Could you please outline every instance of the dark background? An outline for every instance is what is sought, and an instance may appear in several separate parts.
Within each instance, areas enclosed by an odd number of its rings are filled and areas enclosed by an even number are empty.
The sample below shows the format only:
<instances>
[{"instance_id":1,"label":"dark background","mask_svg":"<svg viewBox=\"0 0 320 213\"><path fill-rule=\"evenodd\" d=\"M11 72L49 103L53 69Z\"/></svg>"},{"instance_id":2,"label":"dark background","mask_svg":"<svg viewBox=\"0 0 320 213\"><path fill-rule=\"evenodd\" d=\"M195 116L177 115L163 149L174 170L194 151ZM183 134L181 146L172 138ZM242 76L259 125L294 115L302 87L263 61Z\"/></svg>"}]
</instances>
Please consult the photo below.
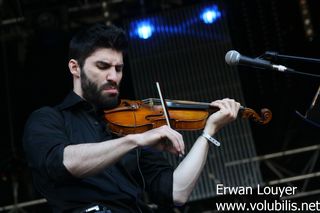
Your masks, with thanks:
<instances>
[{"instance_id":1,"label":"dark background","mask_svg":"<svg viewBox=\"0 0 320 213\"><path fill-rule=\"evenodd\" d=\"M29 172L25 162L21 144L23 126L30 112L44 105L52 105L58 103L72 87L71 76L67 68L67 48L70 37L81 26L99 21L110 22L123 27L130 19L151 15L160 11L168 11L183 7L190 7L199 3L216 1L167 0L151 1L136 0L102 1L16 0L1 0L0 5L0 17L1 23L0 40L1 92L3 121L0 147L0 206L11 205L13 201L12 186L14 182L19 183L19 201L28 201L40 197L33 190ZM266 51L274 51L286 55L320 58L320 29L319 0L243 0L233 1L223 1L228 19L230 32L234 49L244 55L255 57L262 55ZM242 67L238 68L247 107L255 109L266 107L273 111L273 121L263 128L253 124L251 126L258 156L316 145L320 142L320 129L296 115L296 110L305 115L320 84L318 78ZM261 161L261 169L265 183L271 180L317 172L319 170L318 147L314 150ZM281 60L276 61L299 71L320 75L320 64ZM315 174L314 177L287 183L298 185L302 191L315 191L320 188L318 178ZM130 76L130 69L126 67L128 73L123 83L122 96L128 98L134 98ZM209 209L208 201L187 204L189 211L200 212L205 209ZM319 193L303 196L303 201L318 200ZM319 109L319 105L312 110L317 116ZM28 210L36 212L38 207L28 207ZM310 116L313 121L320 123L315 116ZM109 17L104 16L105 11L109 11ZM218 199L231 199L229 198L214 198ZM305 25L307 18L309 24Z\"/></svg>"}]
</instances>

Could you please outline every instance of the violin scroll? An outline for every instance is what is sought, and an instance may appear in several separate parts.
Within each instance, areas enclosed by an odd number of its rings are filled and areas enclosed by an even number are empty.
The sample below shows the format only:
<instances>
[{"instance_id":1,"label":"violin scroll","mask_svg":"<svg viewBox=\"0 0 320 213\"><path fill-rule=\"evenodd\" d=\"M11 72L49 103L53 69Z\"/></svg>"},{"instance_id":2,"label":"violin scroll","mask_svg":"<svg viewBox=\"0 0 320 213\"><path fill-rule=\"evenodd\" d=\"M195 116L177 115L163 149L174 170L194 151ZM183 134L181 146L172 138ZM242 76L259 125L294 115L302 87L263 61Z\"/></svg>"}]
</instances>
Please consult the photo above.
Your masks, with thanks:
<instances>
[{"instance_id":1,"label":"violin scroll","mask_svg":"<svg viewBox=\"0 0 320 213\"><path fill-rule=\"evenodd\" d=\"M265 108L261 109L261 115L260 115L254 110L250 108L241 108L241 114L242 118L246 118L254 120L253 121L262 125L266 124L270 122L272 118L272 113L269 109Z\"/></svg>"}]
</instances>

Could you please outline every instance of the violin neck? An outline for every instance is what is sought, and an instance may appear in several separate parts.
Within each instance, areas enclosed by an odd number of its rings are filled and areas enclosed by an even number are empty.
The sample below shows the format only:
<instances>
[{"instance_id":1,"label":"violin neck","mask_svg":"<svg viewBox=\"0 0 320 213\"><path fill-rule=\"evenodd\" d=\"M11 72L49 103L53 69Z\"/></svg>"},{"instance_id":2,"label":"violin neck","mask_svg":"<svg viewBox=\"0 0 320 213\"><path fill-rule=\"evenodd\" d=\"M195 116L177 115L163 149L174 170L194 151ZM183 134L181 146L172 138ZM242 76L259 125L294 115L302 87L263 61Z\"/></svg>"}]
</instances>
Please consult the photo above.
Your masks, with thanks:
<instances>
[{"instance_id":1,"label":"violin neck","mask_svg":"<svg viewBox=\"0 0 320 213\"><path fill-rule=\"evenodd\" d=\"M200 110L207 109L211 108L209 103L197 102L192 101L174 100L167 99L165 100L167 108L176 109L198 109ZM160 99L154 98L150 98L143 100L144 103L150 105L160 105L161 103Z\"/></svg>"},{"instance_id":2,"label":"violin neck","mask_svg":"<svg viewBox=\"0 0 320 213\"><path fill-rule=\"evenodd\" d=\"M166 100L167 105L169 108L176 109L200 109L198 110L208 109L210 108L210 104L208 103L199 102L185 101L181 101L177 100L173 101L169 100Z\"/></svg>"},{"instance_id":3,"label":"violin neck","mask_svg":"<svg viewBox=\"0 0 320 213\"><path fill-rule=\"evenodd\" d=\"M166 107L167 107L171 109L186 109L203 110L207 110L211 113L213 113L219 110L219 108L210 106L210 103L198 102L193 101L175 100L166 99L165 101L166 103ZM156 98L150 98L142 100L144 104L153 105L161 105L161 100ZM247 109L245 108L247 107L241 106L240 107L239 113L241 114L243 110Z\"/></svg>"}]
</instances>

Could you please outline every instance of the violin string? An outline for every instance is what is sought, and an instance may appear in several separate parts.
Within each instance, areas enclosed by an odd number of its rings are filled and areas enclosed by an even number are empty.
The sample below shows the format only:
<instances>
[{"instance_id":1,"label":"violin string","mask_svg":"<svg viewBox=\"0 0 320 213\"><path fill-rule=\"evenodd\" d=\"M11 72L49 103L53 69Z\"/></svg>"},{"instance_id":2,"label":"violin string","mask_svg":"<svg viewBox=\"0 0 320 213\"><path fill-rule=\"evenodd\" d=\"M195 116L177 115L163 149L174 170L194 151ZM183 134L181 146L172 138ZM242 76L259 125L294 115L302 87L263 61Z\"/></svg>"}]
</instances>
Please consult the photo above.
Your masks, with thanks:
<instances>
[{"instance_id":1,"label":"violin string","mask_svg":"<svg viewBox=\"0 0 320 213\"><path fill-rule=\"evenodd\" d=\"M171 103L172 105L179 104L186 106L188 105L193 106L207 106L211 105L209 103L199 102L191 101L177 100L173 100L165 99L166 103ZM141 101L145 104L148 104L153 103L150 105L161 105L161 99L157 98L148 98Z\"/></svg>"},{"instance_id":2,"label":"violin string","mask_svg":"<svg viewBox=\"0 0 320 213\"><path fill-rule=\"evenodd\" d=\"M137 119L136 114L133 110L132 112L134 117L134 128L136 131L137 123Z\"/></svg>"}]
</instances>

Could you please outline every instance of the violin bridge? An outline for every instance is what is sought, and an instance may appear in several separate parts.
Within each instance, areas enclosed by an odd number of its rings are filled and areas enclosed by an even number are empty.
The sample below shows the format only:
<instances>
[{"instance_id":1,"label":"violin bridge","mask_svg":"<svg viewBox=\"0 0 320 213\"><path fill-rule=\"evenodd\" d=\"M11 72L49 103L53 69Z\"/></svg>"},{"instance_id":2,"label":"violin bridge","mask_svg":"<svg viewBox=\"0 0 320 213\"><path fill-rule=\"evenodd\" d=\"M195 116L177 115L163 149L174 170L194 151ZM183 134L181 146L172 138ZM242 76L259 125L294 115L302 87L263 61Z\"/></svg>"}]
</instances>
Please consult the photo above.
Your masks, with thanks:
<instances>
[{"instance_id":1,"label":"violin bridge","mask_svg":"<svg viewBox=\"0 0 320 213\"><path fill-rule=\"evenodd\" d=\"M144 99L143 102L145 104L150 105L148 106L153 107L155 105L154 98L146 98L148 99Z\"/></svg>"}]
</instances>

